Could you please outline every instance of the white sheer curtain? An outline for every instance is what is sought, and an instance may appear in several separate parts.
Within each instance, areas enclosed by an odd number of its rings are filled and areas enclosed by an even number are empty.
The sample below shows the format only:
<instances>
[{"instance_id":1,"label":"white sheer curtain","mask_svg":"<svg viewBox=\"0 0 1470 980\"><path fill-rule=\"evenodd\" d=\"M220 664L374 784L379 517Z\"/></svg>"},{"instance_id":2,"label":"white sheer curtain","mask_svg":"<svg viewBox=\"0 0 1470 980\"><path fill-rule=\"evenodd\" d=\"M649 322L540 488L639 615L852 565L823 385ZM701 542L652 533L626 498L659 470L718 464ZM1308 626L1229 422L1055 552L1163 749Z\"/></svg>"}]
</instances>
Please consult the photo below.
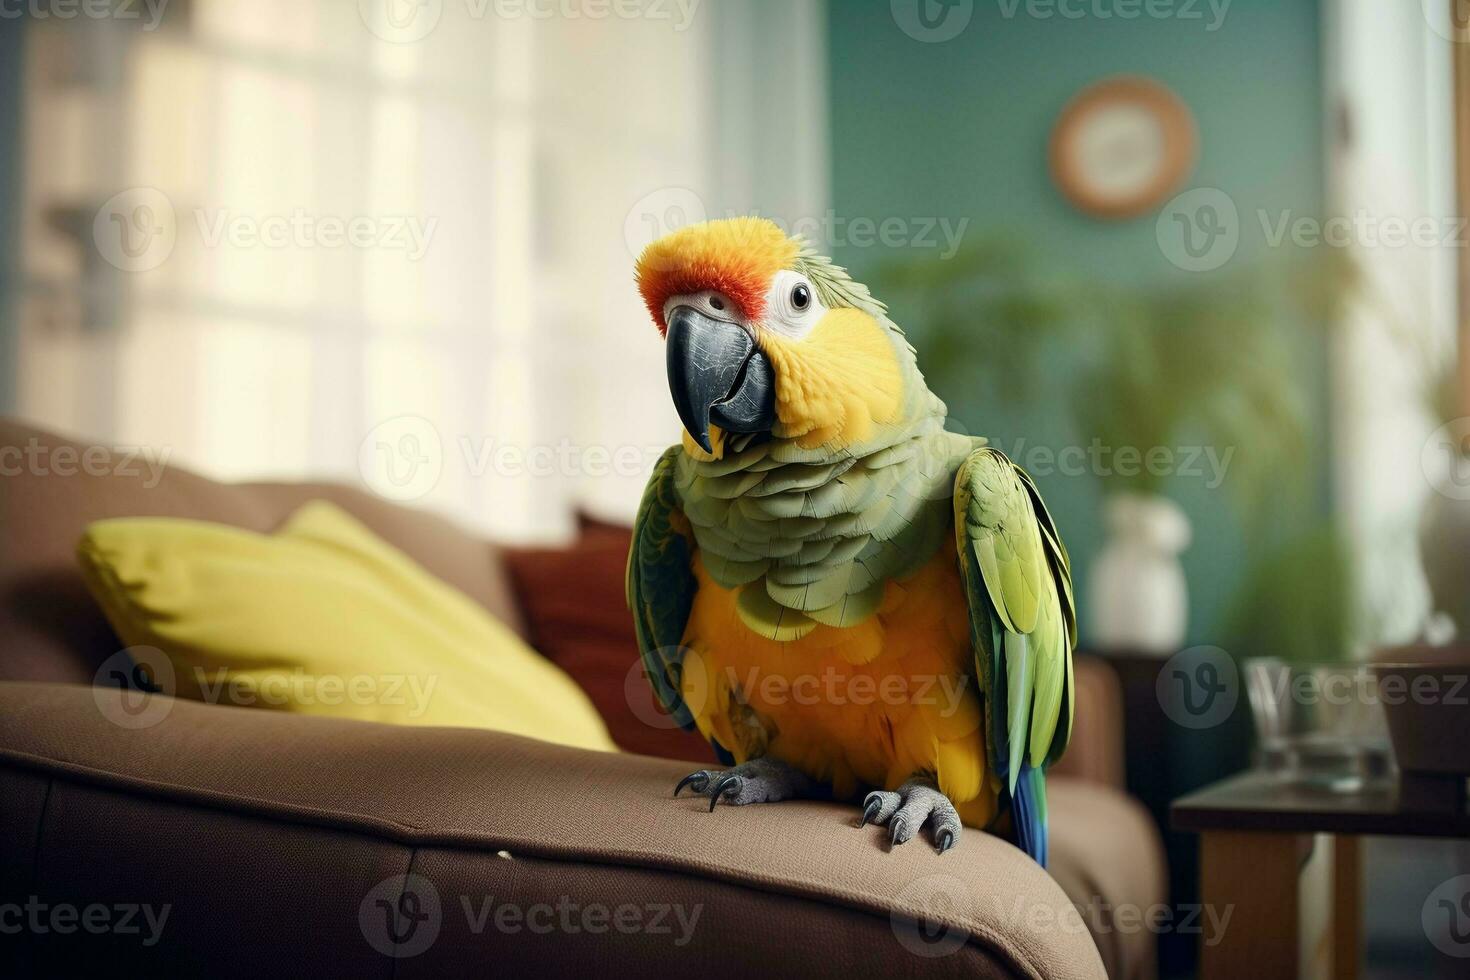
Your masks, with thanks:
<instances>
[{"instance_id":1,"label":"white sheer curtain","mask_svg":"<svg viewBox=\"0 0 1470 980\"><path fill-rule=\"evenodd\" d=\"M634 253L654 231L694 216L755 208L812 214L826 205L820 5L736 0L648 4L642 17L594 16L609 5L522 5L518 17L472 0L303 2L299 0L194 0L153 32L122 24L40 23L29 38L26 249L28 289L22 310L20 408L24 416L92 439L169 447L173 460L225 479L332 477L361 482L392 497L444 510L507 540L566 534L578 506L609 516L631 515L654 451L677 437L663 379L662 350L630 283Z\"/></svg>"},{"instance_id":2,"label":"white sheer curtain","mask_svg":"<svg viewBox=\"0 0 1470 980\"><path fill-rule=\"evenodd\" d=\"M1408 244L1404 248L1356 247L1352 254L1366 281L1369 299L1354 303L1335 338L1333 354L1335 496L1343 525L1356 551L1362 609L1371 642L1394 643L1418 639L1431 609L1418 553L1418 522L1436 473L1426 469L1424 446L1439 422L1424 411L1419 349L1382 318L1389 308L1425 349L1452 355L1455 329L1455 246ZM1379 4L1371 0L1337 0L1323 5L1325 82L1331 103L1330 120L1350 119L1349 130L1329 125L1329 207L1333 214L1443 220L1447 232L1454 213L1450 42L1435 31L1418 5Z\"/></svg>"}]
</instances>

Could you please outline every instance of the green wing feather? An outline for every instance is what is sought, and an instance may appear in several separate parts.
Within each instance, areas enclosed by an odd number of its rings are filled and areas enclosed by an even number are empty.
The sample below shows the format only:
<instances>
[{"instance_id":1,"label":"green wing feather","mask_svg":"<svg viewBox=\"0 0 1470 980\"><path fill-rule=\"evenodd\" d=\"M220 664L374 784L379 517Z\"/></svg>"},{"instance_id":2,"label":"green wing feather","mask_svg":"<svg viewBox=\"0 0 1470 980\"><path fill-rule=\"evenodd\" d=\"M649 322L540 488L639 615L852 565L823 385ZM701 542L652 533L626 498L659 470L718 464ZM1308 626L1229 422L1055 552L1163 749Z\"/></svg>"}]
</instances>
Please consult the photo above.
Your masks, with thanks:
<instances>
[{"instance_id":1,"label":"green wing feather","mask_svg":"<svg viewBox=\"0 0 1470 980\"><path fill-rule=\"evenodd\" d=\"M958 471L954 497L956 543L969 607L972 639L985 706L988 761L993 772L1006 774L1012 793L1023 762L1039 769L1059 757L1070 737L1073 705L1072 651L1076 635L1069 557L1030 477L999 451L988 447L971 452Z\"/></svg>"},{"instance_id":2,"label":"green wing feather","mask_svg":"<svg viewBox=\"0 0 1470 980\"><path fill-rule=\"evenodd\" d=\"M675 485L675 468L680 446L667 449L655 465L636 518L626 574L627 599L634 616L635 629L646 673L661 706L685 729L694 729L694 719L679 694L683 652L682 641L697 587L691 568L692 541L681 528L685 523Z\"/></svg>"},{"instance_id":3,"label":"green wing feather","mask_svg":"<svg viewBox=\"0 0 1470 980\"><path fill-rule=\"evenodd\" d=\"M1026 488L1035 514L1040 524L1049 567L1059 586L1058 596L1061 603L1068 642L1060 717L1046 759L1046 764L1050 765L1060 757L1069 742L1074 714L1074 683L1072 651L1076 645L1078 634L1069 555L1040 494L1029 474L1019 467L1013 467Z\"/></svg>"}]
</instances>

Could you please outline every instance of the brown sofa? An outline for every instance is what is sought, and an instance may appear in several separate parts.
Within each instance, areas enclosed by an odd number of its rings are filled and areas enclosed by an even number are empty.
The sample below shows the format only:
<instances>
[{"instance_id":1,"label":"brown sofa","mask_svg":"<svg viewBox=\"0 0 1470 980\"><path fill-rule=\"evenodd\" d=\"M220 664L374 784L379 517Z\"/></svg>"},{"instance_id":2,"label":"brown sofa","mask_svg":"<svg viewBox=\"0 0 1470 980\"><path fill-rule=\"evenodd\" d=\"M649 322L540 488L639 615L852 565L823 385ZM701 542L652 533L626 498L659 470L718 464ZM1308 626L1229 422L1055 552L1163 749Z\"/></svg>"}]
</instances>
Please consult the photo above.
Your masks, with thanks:
<instances>
[{"instance_id":1,"label":"brown sofa","mask_svg":"<svg viewBox=\"0 0 1470 980\"><path fill-rule=\"evenodd\" d=\"M920 845L889 853L880 828L857 829L853 807L805 802L706 811L702 803L669 792L689 764L642 755L582 752L482 730L404 728L175 701L148 727L118 724L122 692L92 683L119 645L86 592L74 563L73 545L86 522L113 515L169 515L207 519L267 532L308 498L330 497L434 572L534 639L556 646L566 623L528 621L514 598L503 551L434 518L337 485L221 485L170 465L155 486L145 467L130 475L121 454L93 451L91 466L61 463L88 448L16 423L0 423L0 921L0 976L81 975L81 970L158 975L452 976L649 974L1033 977L1048 979L1152 976L1154 936L1110 927L1110 912L1164 901L1163 864L1156 832L1141 808L1122 793L1118 693L1108 667L1089 658L1078 661L1079 704L1075 744L1051 785L1052 865L1050 876L1003 840L972 831L944 856ZM563 662L609 714L584 642L578 662ZM584 587L589 597L617 593L604 574ZM608 719L626 746L627 719ZM517 579L535 581L522 552Z\"/></svg>"}]
</instances>

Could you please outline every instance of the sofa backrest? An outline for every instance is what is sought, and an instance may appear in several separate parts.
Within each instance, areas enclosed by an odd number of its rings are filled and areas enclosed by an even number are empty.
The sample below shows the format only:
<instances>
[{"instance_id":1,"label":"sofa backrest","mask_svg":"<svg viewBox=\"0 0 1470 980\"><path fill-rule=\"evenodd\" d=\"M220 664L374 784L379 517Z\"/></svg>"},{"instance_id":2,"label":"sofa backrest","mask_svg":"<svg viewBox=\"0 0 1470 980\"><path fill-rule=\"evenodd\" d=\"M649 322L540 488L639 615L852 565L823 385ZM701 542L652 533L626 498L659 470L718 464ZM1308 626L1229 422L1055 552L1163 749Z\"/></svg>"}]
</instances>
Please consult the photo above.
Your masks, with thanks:
<instances>
[{"instance_id":1,"label":"sofa backrest","mask_svg":"<svg viewBox=\"0 0 1470 980\"><path fill-rule=\"evenodd\" d=\"M496 547L439 517L393 504L356 488L332 484L226 484L203 478L157 453L151 461L127 450L66 439L15 420L0 419L0 679L91 683L101 663L122 647L84 585L73 551L86 525L98 519L126 516L166 516L214 521L260 532L270 532L306 500L327 499L344 508L435 575L465 592L523 635L525 630Z\"/></svg>"}]
</instances>

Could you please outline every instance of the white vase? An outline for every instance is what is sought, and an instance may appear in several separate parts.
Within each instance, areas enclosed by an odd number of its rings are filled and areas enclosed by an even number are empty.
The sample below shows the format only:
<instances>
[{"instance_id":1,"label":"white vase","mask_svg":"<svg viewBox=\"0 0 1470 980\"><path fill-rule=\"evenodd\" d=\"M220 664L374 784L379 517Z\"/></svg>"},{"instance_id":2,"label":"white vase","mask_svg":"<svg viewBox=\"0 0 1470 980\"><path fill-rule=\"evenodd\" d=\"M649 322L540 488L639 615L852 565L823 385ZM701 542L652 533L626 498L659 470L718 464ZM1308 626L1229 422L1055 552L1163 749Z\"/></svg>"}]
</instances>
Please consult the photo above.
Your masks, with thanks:
<instances>
[{"instance_id":1,"label":"white vase","mask_svg":"<svg viewBox=\"0 0 1470 980\"><path fill-rule=\"evenodd\" d=\"M1184 573L1178 557L1189 545L1192 531L1187 516L1172 500L1153 494L1121 493L1108 497L1103 506L1108 539L1090 569L1087 595L1089 643L1093 648L1168 656L1179 651L1186 637L1188 596Z\"/></svg>"}]
</instances>

